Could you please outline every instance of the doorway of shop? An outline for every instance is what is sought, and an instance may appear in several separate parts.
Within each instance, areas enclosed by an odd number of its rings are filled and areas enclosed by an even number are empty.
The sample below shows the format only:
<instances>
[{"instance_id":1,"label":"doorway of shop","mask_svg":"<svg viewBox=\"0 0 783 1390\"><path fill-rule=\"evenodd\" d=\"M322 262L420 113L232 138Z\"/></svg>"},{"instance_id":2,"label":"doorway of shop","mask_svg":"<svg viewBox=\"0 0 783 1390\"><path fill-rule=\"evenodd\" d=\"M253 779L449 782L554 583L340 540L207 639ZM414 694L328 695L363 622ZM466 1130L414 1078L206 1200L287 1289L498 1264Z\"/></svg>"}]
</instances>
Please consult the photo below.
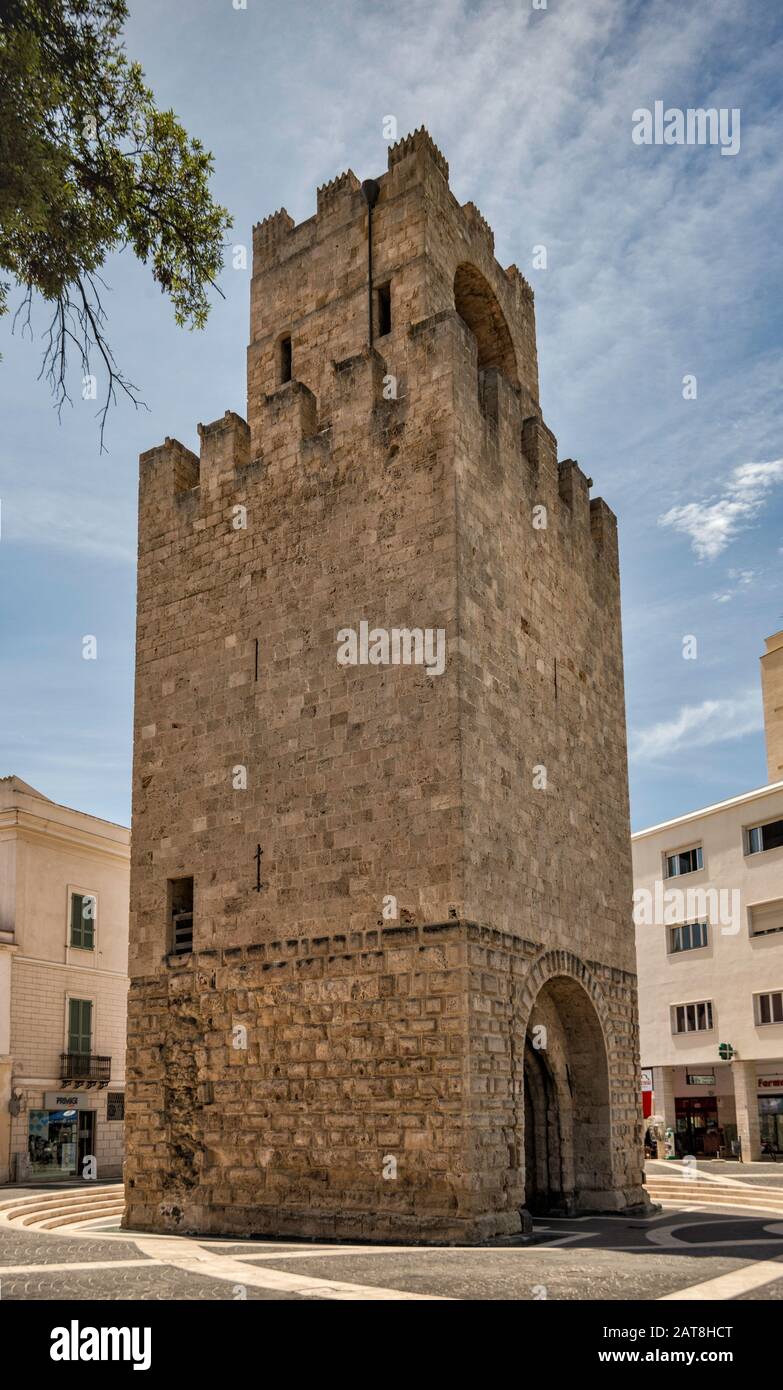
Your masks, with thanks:
<instances>
[{"instance_id":1,"label":"doorway of shop","mask_svg":"<svg viewBox=\"0 0 783 1390\"><path fill-rule=\"evenodd\" d=\"M81 1178L85 1173L85 1160L89 1157L95 1157L95 1111L84 1110L79 1112L77 1154L77 1176Z\"/></svg>"}]
</instances>

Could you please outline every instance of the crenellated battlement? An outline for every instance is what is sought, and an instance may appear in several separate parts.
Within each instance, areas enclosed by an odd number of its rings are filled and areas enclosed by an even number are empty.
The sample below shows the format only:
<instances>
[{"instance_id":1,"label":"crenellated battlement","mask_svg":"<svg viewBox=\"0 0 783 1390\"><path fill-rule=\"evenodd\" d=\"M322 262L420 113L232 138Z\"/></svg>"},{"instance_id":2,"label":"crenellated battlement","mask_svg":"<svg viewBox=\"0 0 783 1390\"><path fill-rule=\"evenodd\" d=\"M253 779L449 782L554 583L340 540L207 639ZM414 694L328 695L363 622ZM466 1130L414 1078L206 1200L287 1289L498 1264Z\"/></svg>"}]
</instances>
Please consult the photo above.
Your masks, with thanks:
<instances>
[{"instance_id":1,"label":"crenellated battlement","mask_svg":"<svg viewBox=\"0 0 783 1390\"><path fill-rule=\"evenodd\" d=\"M252 230L254 267L256 260L260 261L274 254L275 250L295 227L294 221L285 208L281 209L263 219L260 223L254 225Z\"/></svg>"},{"instance_id":2,"label":"crenellated battlement","mask_svg":"<svg viewBox=\"0 0 783 1390\"><path fill-rule=\"evenodd\" d=\"M477 207L471 200L462 205L462 211L469 223L485 240L490 254L494 255L494 234L486 220Z\"/></svg>"},{"instance_id":3,"label":"crenellated battlement","mask_svg":"<svg viewBox=\"0 0 783 1390\"><path fill-rule=\"evenodd\" d=\"M321 217L332 213L334 209L356 194L360 192L360 183L353 171L350 169L317 188L317 216Z\"/></svg>"},{"instance_id":4,"label":"crenellated battlement","mask_svg":"<svg viewBox=\"0 0 783 1390\"><path fill-rule=\"evenodd\" d=\"M259 437L262 443L264 456L268 461L274 460L278 467L295 468L299 443L317 433L317 402L315 396L303 382L291 381L264 397L262 405L263 419Z\"/></svg>"},{"instance_id":5,"label":"crenellated battlement","mask_svg":"<svg viewBox=\"0 0 783 1390\"><path fill-rule=\"evenodd\" d=\"M534 292L528 280L524 277L515 264L511 264L505 270L505 274L520 296L527 302L532 305L534 298Z\"/></svg>"},{"instance_id":6,"label":"crenellated battlement","mask_svg":"<svg viewBox=\"0 0 783 1390\"><path fill-rule=\"evenodd\" d=\"M449 178L449 166L444 156L434 142L426 128L423 125L410 134L402 138L388 149L388 169L392 170L396 165L415 154L423 154L433 162L440 172L447 183Z\"/></svg>"}]
</instances>

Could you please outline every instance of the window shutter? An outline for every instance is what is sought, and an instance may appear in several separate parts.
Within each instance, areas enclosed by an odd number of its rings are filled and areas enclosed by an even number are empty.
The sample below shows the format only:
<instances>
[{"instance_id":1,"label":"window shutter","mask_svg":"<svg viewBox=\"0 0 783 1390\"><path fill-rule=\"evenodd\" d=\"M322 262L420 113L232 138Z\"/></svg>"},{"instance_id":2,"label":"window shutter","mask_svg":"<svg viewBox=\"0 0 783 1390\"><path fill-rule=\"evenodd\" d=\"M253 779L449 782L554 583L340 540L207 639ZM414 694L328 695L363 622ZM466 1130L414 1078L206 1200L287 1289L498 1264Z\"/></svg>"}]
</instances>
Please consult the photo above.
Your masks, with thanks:
<instances>
[{"instance_id":1,"label":"window shutter","mask_svg":"<svg viewBox=\"0 0 783 1390\"><path fill-rule=\"evenodd\" d=\"M777 900L773 902L749 906L751 934L757 935L780 931L783 931L783 900Z\"/></svg>"},{"instance_id":2,"label":"window shutter","mask_svg":"<svg viewBox=\"0 0 783 1390\"><path fill-rule=\"evenodd\" d=\"M70 999L69 1004L69 1052L81 1055L88 1055L91 1050L91 1035L92 1001L86 1000Z\"/></svg>"},{"instance_id":3,"label":"window shutter","mask_svg":"<svg viewBox=\"0 0 783 1390\"><path fill-rule=\"evenodd\" d=\"M72 947L90 950L94 949L95 901L94 895L71 894L71 932L70 943Z\"/></svg>"}]
</instances>

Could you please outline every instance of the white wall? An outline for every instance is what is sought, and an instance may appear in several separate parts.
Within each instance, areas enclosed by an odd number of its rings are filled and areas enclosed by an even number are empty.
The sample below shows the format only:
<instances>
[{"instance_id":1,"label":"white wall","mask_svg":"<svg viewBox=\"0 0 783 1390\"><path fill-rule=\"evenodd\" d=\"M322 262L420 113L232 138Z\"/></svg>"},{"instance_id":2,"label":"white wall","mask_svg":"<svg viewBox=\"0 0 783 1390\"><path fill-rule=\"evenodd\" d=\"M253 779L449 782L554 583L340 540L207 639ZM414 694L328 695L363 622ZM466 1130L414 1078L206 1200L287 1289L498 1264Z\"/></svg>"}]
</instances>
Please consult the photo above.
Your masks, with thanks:
<instances>
[{"instance_id":1,"label":"white wall","mask_svg":"<svg viewBox=\"0 0 783 1390\"><path fill-rule=\"evenodd\" d=\"M636 937L639 986L641 1065L645 1066L717 1063L719 1041L730 1042L745 1060L783 1058L783 1024L756 1026L753 1008L754 992L783 989L783 933L754 938L749 934L748 909L752 904L783 898L783 847L750 856L744 855L744 828L783 816L783 784L771 788L749 794L712 811L705 811L633 836L634 887L654 891L655 879L663 879L663 854L701 842L705 867L698 872L663 881L663 888L714 887L740 890L739 932L733 936L712 925L707 947L674 955L667 952L668 929L665 925L637 926ZM670 1021L670 1004L711 999L714 1024L712 1032L672 1035Z\"/></svg>"}]
</instances>

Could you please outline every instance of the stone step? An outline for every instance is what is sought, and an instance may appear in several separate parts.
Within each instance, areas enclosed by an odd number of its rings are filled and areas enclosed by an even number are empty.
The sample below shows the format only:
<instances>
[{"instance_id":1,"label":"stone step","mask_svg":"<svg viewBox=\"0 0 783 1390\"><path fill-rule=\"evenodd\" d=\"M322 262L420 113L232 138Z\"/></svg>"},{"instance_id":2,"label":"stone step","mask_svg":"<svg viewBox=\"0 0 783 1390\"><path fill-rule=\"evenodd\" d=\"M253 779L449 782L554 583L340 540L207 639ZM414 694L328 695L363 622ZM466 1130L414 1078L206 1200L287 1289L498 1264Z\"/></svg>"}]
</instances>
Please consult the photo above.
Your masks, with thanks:
<instances>
[{"instance_id":1,"label":"stone step","mask_svg":"<svg viewBox=\"0 0 783 1390\"><path fill-rule=\"evenodd\" d=\"M695 1204L733 1206L750 1210L769 1211L783 1213L783 1192L760 1193L756 1191L746 1192L739 1188L720 1188L715 1185L698 1185L686 1181L670 1185L646 1184L646 1190L652 1200L686 1202Z\"/></svg>"},{"instance_id":2,"label":"stone step","mask_svg":"<svg viewBox=\"0 0 783 1390\"><path fill-rule=\"evenodd\" d=\"M21 1217L16 1218L17 1223L27 1227L38 1223L47 1218L58 1218L76 1220L80 1220L110 1212L119 1206L124 1207L124 1203L115 1199L109 1202L72 1208L65 1207L28 1212Z\"/></svg>"},{"instance_id":3,"label":"stone step","mask_svg":"<svg viewBox=\"0 0 783 1390\"><path fill-rule=\"evenodd\" d=\"M64 1201L41 1204L26 1204L22 1206L9 1206L2 1211L2 1215L5 1220L21 1220L24 1225L24 1218L31 1215L57 1214L65 1212L84 1210L91 1210L94 1206L120 1200L118 1194L99 1198L85 1199L78 1201Z\"/></svg>"},{"instance_id":4,"label":"stone step","mask_svg":"<svg viewBox=\"0 0 783 1390\"><path fill-rule=\"evenodd\" d=\"M37 1222L36 1228L42 1230L52 1230L67 1225L84 1222L108 1216L121 1216L124 1211L124 1201L114 1203L111 1207L103 1207L88 1213L82 1212L77 1215L73 1214L63 1215Z\"/></svg>"},{"instance_id":5,"label":"stone step","mask_svg":"<svg viewBox=\"0 0 783 1390\"><path fill-rule=\"evenodd\" d=\"M749 1184L735 1184L683 1179L648 1179L645 1186L649 1189L654 1188L680 1189L685 1188L721 1192L745 1193L758 1196L783 1198L783 1188L761 1187Z\"/></svg>"},{"instance_id":6,"label":"stone step","mask_svg":"<svg viewBox=\"0 0 783 1390\"><path fill-rule=\"evenodd\" d=\"M102 1188L95 1192L85 1192L81 1189L74 1192L66 1191L42 1197L38 1195L4 1203L0 1209L0 1219L5 1223L16 1223L27 1226L46 1217L65 1216L88 1216L95 1212L109 1211L125 1201L121 1184L110 1188Z\"/></svg>"},{"instance_id":7,"label":"stone step","mask_svg":"<svg viewBox=\"0 0 783 1390\"><path fill-rule=\"evenodd\" d=\"M72 1189L62 1189L49 1193L37 1193L23 1197L11 1197L0 1203L0 1212L8 1213L12 1209L29 1209L33 1207L44 1207L62 1203L91 1202L97 1197L114 1196L123 1191L122 1183L104 1184L97 1187L88 1189L84 1187Z\"/></svg>"}]
</instances>

